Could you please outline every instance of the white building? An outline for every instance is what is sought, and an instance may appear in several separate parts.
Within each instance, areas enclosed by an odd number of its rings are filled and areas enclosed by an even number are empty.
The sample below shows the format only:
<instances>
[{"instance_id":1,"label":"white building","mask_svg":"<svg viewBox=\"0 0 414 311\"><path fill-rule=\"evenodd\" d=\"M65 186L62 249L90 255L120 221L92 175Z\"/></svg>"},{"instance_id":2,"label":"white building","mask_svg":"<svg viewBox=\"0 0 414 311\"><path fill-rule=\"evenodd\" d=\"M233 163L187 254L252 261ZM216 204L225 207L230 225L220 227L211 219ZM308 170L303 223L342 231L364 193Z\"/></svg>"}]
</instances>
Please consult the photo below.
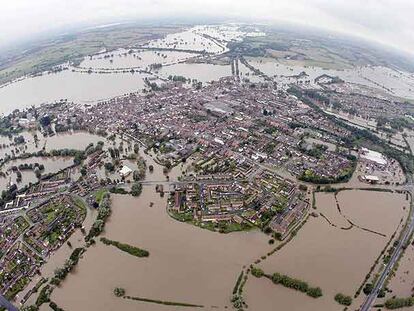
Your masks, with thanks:
<instances>
[{"instance_id":1,"label":"white building","mask_svg":"<svg viewBox=\"0 0 414 311\"><path fill-rule=\"evenodd\" d=\"M126 177L132 173L132 169L131 169L128 167L124 165L120 170L119 173L121 176L122 177Z\"/></svg>"},{"instance_id":2,"label":"white building","mask_svg":"<svg viewBox=\"0 0 414 311\"><path fill-rule=\"evenodd\" d=\"M362 148L361 157L362 158L376 163L380 165L385 165L387 164L387 160L384 155L378 152L364 148Z\"/></svg>"}]
</instances>

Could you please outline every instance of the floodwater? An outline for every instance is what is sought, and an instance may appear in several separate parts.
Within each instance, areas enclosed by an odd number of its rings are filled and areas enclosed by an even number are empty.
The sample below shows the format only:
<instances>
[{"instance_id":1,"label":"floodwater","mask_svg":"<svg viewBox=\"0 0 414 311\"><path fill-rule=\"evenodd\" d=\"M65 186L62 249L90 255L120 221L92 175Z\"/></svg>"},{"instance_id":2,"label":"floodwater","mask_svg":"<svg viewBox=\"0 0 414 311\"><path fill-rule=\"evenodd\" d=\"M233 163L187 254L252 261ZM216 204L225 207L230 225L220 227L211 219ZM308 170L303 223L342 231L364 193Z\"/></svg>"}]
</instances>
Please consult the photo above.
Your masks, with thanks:
<instances>
[{"instance_id":1,"label":"floodwater","mask_svg":"<svg viewBox=\"0 0 414 311\"><path fill-rule=\"evenodd\" d=\"M407 213L401 207L409 204L405 199L405 195L379 192L359 191L342 191L338 196L342 212L354 222L375 229L379 228L388 235L385 237L355 228L348 230L340 229L350 225L337 210L333 194L329 193L316 193L317 213L322 212L336 227L332 226L321 216L316 218L311 217L295 238L278 252L260 264L266 273L279 272L306 281L311 285L321 287L324 295L318 299L314 299L296 291L279 286L266 279L253 280L250 277L245 289L245 298L250 310L272 311L276 305L281 310L300 311L305 305L307 310L343 310L343 306L338 305L334 300L335 294L339 292L348 295L353 296L373 263L390 238L389 233L397 228L401 218ZM357 309L362 301L363 293L352 305L351 310Z\"/></svg>"},{"instance_id":2,"label":"floodwater","mask_svg":"<svg viewBox=\"0 0 414 311\"><path fill-rule=\"evenodd\" d=\"M105 143L105 138L88 132L80 131L79 132L58 134L51 137L47 137L45 140L46 144L45 145L46 151L68 148L69 149L83 150L91 143L95 144L100 141L104 141Z\"/></svg>"},{"instance_id":3,"label":"floodwater","mask_svg":"<svg viewBox=\"0 0 414 311\"><path fill-rule=\"evenodd\" d=\"M175 49L196 51L197 52L203 52L203 51L216 54L225 52L226 48L218 42L211 39L203 36L203 33L195 31L194 29L190 29L179 33L172 34L168 34L165 38L154 40L148 43L147 46L153 48Z\"/></svg>"},{"instance_id":4,"label":"floodwater","mask_svg":"<svg viewBox=\"0 0 414 311\"><path fill-rule=\"evenodd\" d=\"M125 288L128 295L164 300L201 304L205 305L209 311L213 305L222 310L228 305L234 284L243 266L249 264L254 258L263 253L269 248L266 237L261 232L238 233L223 235L178 222L170 218L165 211L166 199L156 196L153 187L144 187L143 193L138 199L128 196L112 195L113 213L105 228L104 236L144 248L150 252L149 258L140 259L121 252L115 248L106 246L99 242L88 250L76 269L52 295L52 299L65 309L72 310L174 310L174 308L120 299L113 295L113 288L119 286ZM150 201L155 203L153 207L148 206Z\"/></svg>"},{"instance_id":5,"label":"floodwater","mask_svg":"<svg viewBox=\"0 0 414 311\"><path fill-rule=\"evenodd\" d=\"M224 235L173 220L166 212L166 195L163 199L156 193L153 185L145 185L141 196L137 198L119 195L111 195L112 205L112 214L106 225L103 236L143 248L150 252L149 258L138 258L104 245L100 242L88 249L76 268L52 295L52 300L66 310L177 310L181 308L121 299L114 296L113 291L114 287L124 287L128 295L147 298L206 305L206 310L224 310L225 306L229 306L233 287L243 266L248 265L256 258L269 250L268 239L264 234L258 231L233 233ZM149 155L141 153L148 165L154 165L154 173L147 172L146 181L166 180L161 166L157 165ZM189 162L174 168L169 174L170 178L174 179L188 168Z\"/></svg>"},{"instance_id":6,"label":"floodwater","mask_svg":"<svg viewBox=\"0 0 414 311\"><path fill-rule=\"evenodd\" d=\"M150 64L160 63L158 64L166 65L183 61L195 56L197 54L175 51L162 51L140 50L131 50L131 52L124 49L120 49L115 51L102 54L98 54L87 58L80 64L80 67L88 69L88 68L97 69L110 69L114 70L134 68L145 69L149 69Z\"/></svg>"},{"instance_id":7,"label":"floodwater","mask_svg":"<svg viewBox=\"0 0 414 311\"><path fill-rule=\"evenodd\" d=\"M171 74L172 76L177 75L187 77L185 78L195 79L202 82L209 82L218 80L223 77L232 75L231 69L231 65L219 65L203 63L181 63L163 67L158 71L159 75L167 79Z\"/></svg>"},{"instance_id":8,"label":"floodwater","mask_svg":"<svg viewBox=\"0 0 414 311\"><path fill-rule=\"evenodd\" d=\"M0 136L0 144L5 146L0 148L0 158L2 158L6 155L13 155L13 151L16 156L22 153L31 153L39 151L44 148L47 151L62 149L70 149L83 150L91 143L95 144L99 141L105 141L105 138L88 132L82 131L60 133L50 137L44 137L40 132L36 131L34 132L24 131L16 136L23 136L25 140L24 144L13 145L13 137L10 139L4 136ZM38 141L37 146L35 142L34 135L37 135Z\"/></svg>"},{"instance_id":9,"label":"floodwater","mask_svg":"<svg viewBox=\"0 0 414 311\"><path fill-rule=\"evenodd\" d=\"M143 79L150 75L135 73L110 73L106 74L73 72L69 69L55 74L45 74L42 76L27 78L4 87L0 88L0 113L9 113L15 109L23 109L33 105L37 106L43 103L47 103L57 101L64 99L78 103L91 103L117 96L133 92L141 91L145 85Z\"/></svg>"},{"instance_id":10,"label":"floodwater","mask_svg":"<svg viewBox=\"0 0 414 311\"><path fill-rule=\"evenodd\" d=\"M395 230L398 223L408 215L410 205L410 201L406 199L405 194L394 194L382 192L354 191L340 191L337 196L341 206L344 205L343 214L354 223L362 227L382 233L389 237L390 237Z\"/></svg>"},{"instance_id":11,"label":"floodwater","mask_svg":"<svg viewBox=\"0 0 414 311\"><path fill-rule=\"evenodd\" d=\"M82 234L80 229L76 229L73 233L68 240L72 245L70 248L66 242L52 255L52 259L47 261L47 263L42 266L40 270L41 276L34 277L25 290L19 293L19 297L23 297L25 293L35 286L41 277L48 278L54 277L54 272L57 268L61 268L69 257L74 249L78 247L82 247L84 244L84 235ZM83 228L84 226L86 232L88 232L96 218L97 214L96 210L88 208L85 220L83 223ZM32 295L26 303L26 305L30 305L35 303L37 295ZM45 304L44 307L45 310L50 310Z\"/></svg>"},{"instance_id":12,"label":"floodwater","mask_svg":"<svg viewBox=\"0 0 414 311\"><path fill-rule=\"evenodd\" d=\"M414 274L412 269L414 262L414 247L411 243L406 249L403 256L400 260L395 276L391 278L388 287L392 292L385 297L389 298L393 296L402 297L409 297L413 295L414 285ZM405 310L414 310L414 307L407 309Z\"/></svg>"},{"instance_id":13,"label":"floodwater","mask_svg":"<svg viewBox=\"0 0 414 311\"><path fill-rule=\"evenodd\" d=\"M329 69L313 66L289 65L281 63L274 59L268 58L248 58L249 63L269 76L277 76L277 81L283 85L297 81L303 81L310 80L311 84L314 84L314 79L319 76L325 74L332 76L337 76L345 81L375 88L393 95L404 98L414 99L413 91L414 87L414 76L411 74L380 66L367 66L341 70ZM309 75L300 79L291 77L299 74L304 71Z\"/></svg>"},{"instance_id":14,"label":"floodwater","mask_svg":"<svg viewBox=\"0 0 414 311\"><path fill-rule=\"evenodd\" d=\"M145 51L135 49L129 54L127 50L122 49L107 53L102 53L86 57L79 67L87 69L73 68L64 64L69 69L57 73L47 74L40 76L23 78L9 84L0 86L0 113L8 114L15 109L22 109L35 105L57 101L64 99L78 103L92 103L128 93L141 91L144 87L144 78L157 76L140 73L130 73L128 68L148 69L149 65L155 63L162 63L166 69L162 68L162 75L166 77L170 75L181 75L204 82L215 80L231 74L230 66L221 67L212 65L204 64L197 66L193 64L185 64L181 67L181 62L193 57L198 57L197 52L205 51L216 55L227 51L227 43L233 40L240 40L244 37L262 35L258 32L244 32L233 26L215 25L217 26L199 26L174 34L170 34L162 39L149 41L145 46L150 48L171 49L178 49L196 52L190 53L183 51ZM78 71L86 71L90 68L103 73L87 73ZM105 57L105 55L115 55L112 57ZM129 72L118 72L124 70Z\"/></svg>"},{"instance_id":15,"label":"floodwater","mask_svg":"<svg viewBox=\"0 0 414 311\"><path fill-rule=\"evenodd\" d=\"M18 166L21 164L32 164L36 163L43 164L45 168L41 173L44 175L51 173L55 173L73 164L73 157L33 157L26 159L20 159L8 162L6 166L1 169L7 175L4 177L0 177L0 192L6 189L10 181L15 184L20 188L24 187L30 183L34 183L38 181L38 179L35 174L34 170L21 170L22 177L22 181L18 183L16 181L17 176L15 172L11 171L11 166Z\"/></svg>"}]
</instances>

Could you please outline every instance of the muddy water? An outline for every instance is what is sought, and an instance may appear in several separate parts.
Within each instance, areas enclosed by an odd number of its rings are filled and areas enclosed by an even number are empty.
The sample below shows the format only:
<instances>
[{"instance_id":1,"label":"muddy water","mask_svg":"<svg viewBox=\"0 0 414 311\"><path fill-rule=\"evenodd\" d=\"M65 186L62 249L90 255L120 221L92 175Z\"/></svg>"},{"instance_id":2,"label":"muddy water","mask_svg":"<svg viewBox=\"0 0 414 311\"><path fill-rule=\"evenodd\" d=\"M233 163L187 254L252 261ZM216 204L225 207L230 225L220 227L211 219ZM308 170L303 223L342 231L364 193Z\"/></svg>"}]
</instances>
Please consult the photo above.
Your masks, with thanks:
<instances>
[{"instance_id":1,"label":"muddy water","mask_svg":"<svg viewBox=\"0 0 414 311\"><path fill-rule=\"evenodd\" d=\"M0 191L5 190L9 182L16 183L16 179L17 177L16 173L10 170L12 166L17 166L21 164L32 164L36 163L43 164L45 168L45 170L41 172L43 176L50 173L55 173L73 164L73 157L54 157L50 158L38 157L27 158L29 159L16 160L10 162L1 170L6 173L6 177L0 177ZM16 185L20 188L24 187L30 183L34 183L38 181L38 179L35 174L34 170L22 170L22 181Z\"/></svg>"},{"instance_id":2,"label":"muddy water","mask_svg":"<svg viewBox=\"0 0 414 311\"><path fill-rule=\"evenodd\" d=\"M311 217L295 238L281 250L260 264L264 271L284 273L308 282L308 283L322 288L324 296L317 299L275 285L266 279L254 280L247 282L245 299L252 310L273 310L276 305L282 310L302 310L305 305L307 310L343 310L334 300L335 294L339 292L352 296L362 282L366 274L377 257L388 241L389 237L384 237L354 228L350 230L342 230L338 228L343 222L342 217L337 210L332 194L321 194L317 193L317 212L322 212L339 226L335 228L320 216L316 218ZM358 204L361 197L352 190L344 197L340 197L341 209L354 217L354 221L363 223L367 225L376 226L388 221L396 228L402 215L402 209L401 205L406 203L398 195L381 193L380 200L376 200L380 193L372 192L364 192L364 206ZM373 220L368 222L367 217L352 210L355 205L365 208L368 214L370 213ZM353 304L352 310L357 309L363 298L361 295ZM373 212L378 205L381 212ZM392 202L392 205L385 204ZM372 217L378 215L382 217Z\"/></svg>"},{"instance_id":3,"label":"muddy water","mask_svg":"<svg viewBox=\"0 0 414 311\"><path fill-rule=\"evenodd\" d=\"M156 196L153 187L144 187L142 195L137 199L132 197L116 195L112 196L113 213L106 227L104 236L144 248L150 252L150 258L140 259L121 252L115 248L106 246L100 243L89 249L77 267L76 272L68 277L61 288L55 290L52 298L65 309L72 310L174 310L171 308L114 298L112 291L115 286L124 287L129 295L158 299L203 304L209 307L216 305L221 310L228 305L233 286L242 267L264 252L269 248L266 237L259 232L239 233L223 235L174 221L165 212L166 199ZM155 203L153 207L149 207L150 200Z\"/></svg>"},{"instance_id":4,"label":"muddy water","mask_svg":"<svg viewBox=\"0 0 414 311\"><path fill-rule=\"evenodd\" d=\"M411 244L405 251L403 258L400 260L398 269L395 275L391 280L388 287L393 292L386 297L389 298L394 295L398 297L408 297L413 295L414 283L414 274L412 269L414 264L414 246ZM410 310L414 310L413 306Z\"/></svg>"},{"instance_id":5,"label":"muddy water","mask_svg":"<svg viewBox=\"0 0 414 311\"><path fill-rule=\"evenodd\" d=\"M316 211L312 210L319 214L321 218L325 217L326 223L339 228L344 228L349 227L349 223L346 218L341 215L336 207L336 203L334 195L330 193L315 193L316 205Z\"/></svg>"},{"instance_id":6,"label":"muddy water","mask_svg":"<svg viewBox=\"0 0 414 311\"><path fill-rule=\"evenodd\" d=\"M330 69L326 69L315 66L304 66L300 64L287 65L281 63L274 59L268 58L248 58L249 63L269 76L277 76L277 81L282 84L286 85L298 79L290 77L299 74L304 71L309 75L302 80L310 80L312 84L315 78L323 74L327 74L333 76L337 76L347 82L355 83L375 88L400 97L413 99L412 87L414 82L414 78L411 74L380 66L371 67L373 66L356 67L342 70Z\"/></svg>"},{"instance_id":7,"label":"muddy water","mask_svg":"<svg viewBox=\"0 0 414 311\"><path fill-rule=\"evenodd\" d=\"M49 260L46 264L42 266L41 271L41 275L34 278L28 286L23 292L19 293L19 297L23 297L25 293L35 286L41 277L48 278L53 277L55 269L61 268L69 257L73 250L78 247L82 247L84 244L84 236L79 228L70 236L71 237L67 240L71 243L72 247L70 247L65 243L51 256L52 260ZM97 211L92 209L88 208L86 217L83 225L87 233L88 232L96 218ZM32 295L27 302L26 305L30 305L35 303L37 295ZM49 310L49 308L44 306L44 310Z\"/></svg>"},{"instance_id":8,"label":"muddy water","mask_svg":"<svg viewBox=\"0 0 414 311\"><path fill-rule=\"evenodd\" d=\"M410 201L406 199L406 194L393 194L386 192L350 191L340 191L337 196L338 197L343 215L359 226L382 233L388 236L388 237L392 235L400 221L405 220L409 210Z\"/></svg>"},{"instance_id":9,"label":"muddy water","mask_svg":"<svg viewBox=\"0 0 414 311\"><path fill-rule=\"evenodd\" d=\"M22 153L31 153L39 151L45 148L46 151L50 151L53 149L63 149L67 148L70 149L83 150L91 143L95 144L99 141L105 141L105 138L86 132L82 131L63 133L57 134L51 137L45 137L38 131L33 132L25 131L20 134L25 138L25 143L17 145L11 145L13 142L13 138L11 141L8 137L0 136L0 143L1 145L5 144L5 147L0 149L0 156L1 158L7 155L13 155L13 151L16 156ZM38 142L36 146L34 138L35 133L38 138Z\"/></svg>"},{"instance_id":10,"label":"muddy water","mask_svg":"<svg viewBox=\"0 0 414 311\"><path fill-rule=\"evenodd\" d=\"M84 73L74 72L67 70L54 74L46 74L42 76L24 79L4 87L0 88L0 113L8 113L15 109L22 109L33 105L37 106L46 102L51 102L62 99L82 103L94 102L101 100L128 93L142 90L144 86L143 78L148 76L143 74L133 73L90 74Z\"/></svg>"},{"instance_id":11,"label":"muddy water","mask_svg":"<svg viewBox=\"0 0 414 311\"><path fill-rule=\"evenodd\" d=\"M46 138L44 141L46 142L45 146L47 151L54 149L62 149L66 148L71 149L83 150L91 143L95 144L99 141L105 141L105 138L97 135L86 132L76 132L74 133L70 133L58 134L54 136Z\"/></svg>"},{"instance_id":12,"label":"muddy water","mask_svg":"<svg viewBox=\"0 0 414 311\"><path fill-rule=\"evenodd\" d=\"M146 69L152 64L158 63L165 65L182 61L195 56L195 54L175 51L142 51L135 50L131 53L128 53L124 48L113 52L103 54L99 54L89 58L86 58L80 65L80 67L98 69L122 69L135 68Z\"/></svg>"},{"instance_id":13,"label":"muddy water","mask_svg":"<svg viewBox=\"0 0 414 311\"><path fill-rule=\"evenodd\" d=\"M162 67L158 72L159 75L166 78L170 75L180 75L191 79L195 79L202 82L209 82L220 79L221 77L230 76L232 75L231 69L231 65L217 65L202 63L180 63L169 66Z\"/></svg>"}]
</instances>

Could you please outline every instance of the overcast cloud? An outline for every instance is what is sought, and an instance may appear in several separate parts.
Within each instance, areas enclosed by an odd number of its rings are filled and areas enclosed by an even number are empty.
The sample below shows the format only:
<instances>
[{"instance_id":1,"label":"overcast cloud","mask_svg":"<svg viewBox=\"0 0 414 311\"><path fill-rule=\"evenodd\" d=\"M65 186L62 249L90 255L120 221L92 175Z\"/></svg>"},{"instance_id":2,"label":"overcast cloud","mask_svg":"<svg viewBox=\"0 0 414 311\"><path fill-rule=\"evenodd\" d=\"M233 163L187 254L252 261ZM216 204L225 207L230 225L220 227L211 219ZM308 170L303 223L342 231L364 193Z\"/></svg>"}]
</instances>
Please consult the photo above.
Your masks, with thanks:
<instances>
[{"instance_id":1,"label":"overcast cloud","mask_svg":"<svg viewBox=\"0 0 414 311\"><path fill-rule=\"evenodd\" d=\"M31 35L78 24L108 22L113 19L170 17L199 15L228 17L233 19L244 18L270 22L287 22L324 28L328 30L355 35L396 47L414 54L414 0L258 0L111 0L0 0L0 45L4 45Z\"/></svg>"}]
</instances>

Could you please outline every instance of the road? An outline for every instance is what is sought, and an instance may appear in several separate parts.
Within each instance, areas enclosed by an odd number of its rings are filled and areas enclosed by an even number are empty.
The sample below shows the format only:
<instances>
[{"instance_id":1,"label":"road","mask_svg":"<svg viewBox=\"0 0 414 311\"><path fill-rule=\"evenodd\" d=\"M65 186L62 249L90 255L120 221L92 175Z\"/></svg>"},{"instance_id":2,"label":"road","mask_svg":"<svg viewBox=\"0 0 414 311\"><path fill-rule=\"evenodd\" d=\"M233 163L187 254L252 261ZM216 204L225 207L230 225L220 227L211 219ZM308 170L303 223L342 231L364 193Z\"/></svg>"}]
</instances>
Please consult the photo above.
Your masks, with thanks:
<instances>
[{"instance_id":1,"label":"road","mask_svg":"<svg viewBox=\"0 0 414 311\"><path fill-rule=\"evenodd\" d=\"M12 304L3 296L0 293L0 305L4 307L9 311L18 311L18 308L17 308Z\"/></svg>"},{"instance_id":2,"label":"road","mask_svg":"<svg viewBox=\"0 0 414 311\"><path fill-rule=\"evenodd\" d=\"M403 251L403 246L408 242L411 235L414 231L414 207L411 207L409 217L407 220L405 229L402 235L402 237L397 246L389 261L378 280L375 284L371 293L367 297L360 309L360 311L366 311L370 310L376 299L378 294L383 286L385 281L390 273L397 262L399 257ZM413 189L413 185L411 185L411 194Z\"/></svg>"}]
</instances>

